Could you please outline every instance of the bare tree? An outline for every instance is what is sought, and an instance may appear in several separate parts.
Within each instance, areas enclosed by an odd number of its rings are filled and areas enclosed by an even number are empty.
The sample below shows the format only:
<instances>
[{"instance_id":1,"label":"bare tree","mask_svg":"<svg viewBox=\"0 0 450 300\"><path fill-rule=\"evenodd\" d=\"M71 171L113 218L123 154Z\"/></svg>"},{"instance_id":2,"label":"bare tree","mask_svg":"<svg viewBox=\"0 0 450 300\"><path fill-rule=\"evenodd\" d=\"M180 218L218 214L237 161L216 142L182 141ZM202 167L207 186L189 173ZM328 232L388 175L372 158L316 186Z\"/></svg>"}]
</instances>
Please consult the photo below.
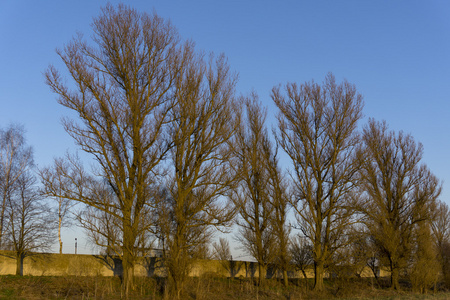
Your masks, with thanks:
<instances>
[{"instance_id":1,"label":"bare tree","mask_svg":"<svg viewBox=\"0 0 450 300\"><path fill-rule=\"evenodd\" d=\"M70 200L62 197L58 196L53 198L56 203L57 207L56 211L58 222L58 235L59 249L59 253L62 254L63 249L62 234L61 232L63 227L69 227L72 225L73 217L73 210L76 202ZM49 169L43 169L40 174L42 178L42 172L45 170L47 171L47 180L51 180L54 184L54 188L58 189L57 185L60 184L63 186L67 186L69 184L66 178L49 178L49 176L61 176L61 173L56 173L50 174ZM63 158L55 158L54 165L60 165L64 164ZM61 191L57 194L62 194L62 189Z\"/></svg>"},{"instance_id":2,"label":"bare tree","mask_svg":"<svg viewBox=\"0 0 450 300\"><path fill-rule=\"evenodd\" d=\"M440 193L440 185L437 179L425 166L420 164L423 151L422 145L416 143L412 137L401 132L399 134L389 131L385 122L380 123L371 119L365 129L363 138L365 150L360 154L363 161L361 176L362 186L365 192L364 200L361 204L361 210L365 215L365 223L369 232L391 272L391 284L393 289L399 289L399 271L405 267L411 257L413 244L414 228L421 222L428 220L430 208Z\"/></svg>"},{"instance_id":3,"label":"bare tree","mask_svg":"<svg viewBox=\"0 0 450 300\"><path fill-rule=\"evenodd\" d=\"M231 254L230 246L228 240L225 238L219 238L218 242L213 243L213 259L219 260L222 266L227 272L231 278L234 278L237 273L239 272L240 266L237 262L233 260L233 258Z\"/></svg>"},{"instance_id":4,"label":"bare tree","mask_svg":"<svg viewBox=\"0 0 450 300\"><path fill-rule=\"evenodd\" d=\"M71 211L76 203L68 199L61 197L56 197L55 201L57 205L57 212L56 210L58 221L58 233L59 249L59 253L62 254L63 252L62 231L62 228L66 228L71 226L72 224L72 216L70 215Z\"/></svg>"},{"instance_id":5,"label":"bare tree","mask_svg":"<svg viewBox=\"0 0 450 300\"><path fill-rule=\"evenodd\" d=\"M110 205L118 200L114 192L105 182L97 182L96 186L95 195L99 202L103 203L104 207L109 209L102 210L92 206L86 205L81 209L74 213L78 223L85 231L90 240L100 249L102 253L108 256L115 256L122 260L123 237L121 231L121 219L117 217L120 213L115 205ZM149 223L148 219L143 217L140 221L142 225L143 229L139 229L139 234L136 238L135 245L135 254L143 256L147 255L150 250L151 241L149 229L153 223ZM148 206L142 209L142 215L148 214Z\"/></svg>"},{"instance_id":6,"label":"bare tree","mask_svg":"<svg viewBox=\"0 0 450 300\"><path fill-rule=\"evenodd\" d=\"M217 259L230 276L230 277L234 277L233 258L231 255L230 244L226 238L219 238L219 241L214 243L213 246L212 258Z\"/></svg>"},{"instance_id":7,"label":"bare tree","mask_svg":"<svg viewBox=\"0 0 450 300\"><path fill-rule=\"evenodd\" d=\"M266 157L269 174L269 191L270 195L269 199L270 203L273 207L273 212L271 220L274 239L277 246L275 248L275 263L282 272L284 285L288 287L288 275L287 273L290 266L289 241L290 229L287 223L288 206L290 202L290 187L279 166L277 154L277 150L273 151L266 151Z\"/></svg>"},{"instance_id":8,"label":"bare tree","mask_svg":"<svg viewBox=\"0 0 450 300\"><path fill-rule=\"evenodd\" d=\"M234 97L235 76L231 73L224 57L211 58L207 61L201 56L194 53L193 48L188 50L184 66L180 70L180 74L175 83L175 102L171 112L171 121L169 125L169 138L172 147L170 153L171 162L166 183L168 193L162 206L167 218L160 227L167 250L165 260L174 296L180 298L191 264L191 259L195 258L211 237L211 228L228 225L234 216L234 207L226 202L226 198L235 181L236 176L234 171L232 151L230 144L234 136L238 122Z\"/></svg>"},{"instance_id":9,"label":"bare tree","mask_svg":"<svg viewBox=\"0 0 450 300\"><path fill-rule=\"evenodd\" d=\"M437 248L440 249L445 242L450 242L450 211L449 207L445 202L438 200L434 209L434 213L432 221L431 226Z\"/></svg>"},{"instance_id":10,"label":"bare tree","mask_svg":"<svg viewBox=\"0 0 450 300\"><path fill-rule=\"evenodd\" d=\"M26 145L24 135L24 130L22 126L13 124L4 129L0 129L0 185L1 193L0 232L0 250L3 246L3 237L5 225L5 216L8 200L11 196L12 191L16 182L24 171L33 164L32 148Z\"/></svg>"},{"instance_id":11,"label":"bare tree","mask_svg":"<svg viewBox=\"0 0 450 300\"><path fill-rule=\"evenodd\" d=\"M377 278L378 274L377 275L378 268L374 249L372 244L370 240L370 235L366 232L364 230L360 230L360 228L356 228L351 234L355 236L352 239L353 242L348 246L348 251L345 253L346 255L345 263L350 266L352 271L357 277L361 277L362 273L363 273L365 268L369 267L372 271L373 275Z\"/></svg>"},{"instance_id":12,"label":"bare tree","mask_svg":"<svg viewBox=\"0 0 450 300\"><path fill-rule=\"evenodd\" d=\"M163 136L164 129L173 94L173 85L184 56L178 45L179 38L174 28L155 14L151 15L137 12L123 5L116 8L109 5L102 10L102 14L93 20L94 46L90 46L81 35L75 38L61 50L57 51L67 69L73 84L67 85L65 80L55 67L50 66L45 75L47 83L58 96L58 103L75 112L80 121L65 119L63 123L66 130L80 148L95 159L97 166L89 173L77 165L71 165L67 172L61 173L61 178L66 178L70 187L58 185L56 189L54 183L44 177L44 182L47 186L47 195L54 197L62 197L92 206L108 214L112 213L119 221L122 240L123 270L122 293L126 296L132 287L133 269L135 261L137 241L142 229L143 208L153 199L149 192L158 175L158 166L169 148ZM114 201L106 203L96 198L95 185L96 181L105 181L114 192L115 196Z\"/></svg>"},{"instance_id":13,"label":"bare tree","mask_svg":"<svg viewBox=\"0 0 450 300\"><path fill-rule=\"evenodd\" d=\"M213 246L213 256L214 258L219 260L228 261L232 259L232 257L229 243L227 239L225 238L219 238L219 241L214 243Z\"/></svg>"},{"instance_id":14,"label":"bare tree","mask_svg":"<svg viewBox=\"0 0 450 300\"><path fill-rule=\"evenodd\" d=\"M311 268L314 263L313 254L313 249L312 245L308 242L306 238L300 235L295 235L292 239L289 249L291 255L292 263L296 269L301 271L303 275L306 280L306 288L308 288L307 274L307 270Z\"/></svg>"},{"instance_id":15,"label":"bare tree","mask_svg":"<svg viewBox=\"0 0 450 300\"><path fill-rule=\"evenodd\" d=\"M99 210L91 206L86 206L76 213L76 219L80 227L84 229L89 240L100 249L100 254L103 254L107 256L116 256L120 258L122 254L121 248L121 242L122 238L120 230L120 219L118 219L112 211L106 212L102 210Z\"/></svg>"},{"instance_id":16,"label":"bare tree","mask_svg":"<svg viewBox=\"0 0 450 300\"><path fill-rule=\"evenodd\" d=\"M380 250L378 246L377 248L376 242L373 237L372 238L369 234L367 237L367 247L365 250L369 253L366 265L371 269L372 273L377 281L378 281L380 272L381 263L381 259L382 255Z\"/></svg>"},{"instance_id":17,"label":"bare tree","mask_svg":"<svg viewBox=\"0 0 450 300\"><path fill-rule=\"evenodd\" d=\"M13 189L7 202L7 236L7 240L13 250L16 254L16 275L23 276L23 264L24 258L32 253L33 251L40 250L50 249L54 239L54 232L56 225L52 220L52 213L39 194L36 184L36 179L28 168L24 170L16 181Z\"/></svg>"},{"instance_id":18,"label":"bare tree","mask_svg":"<svg viewBox=\"0 0 450 300\"><path fill-rule=\"evenodd\" d=\"M258 263L259 284L262 284L265 277L268 264L272 262L275 256L275 242L272 224L274 210L274 206L271 202L271 197L277 195L271 194L270 185L270 180L269 161L272 157L272 145L269 139L268 132L264 125L267 113L265 109L262 109L256 94L252 94L251 97L245 99L246 115L245 122L241 127L236 140L236 156L238 160L238 165L241 175L240 185L236 188L233 199L239 212L239 217L236 222L239 227L239 235L237 238L248 253L255 258ZM272 179L279 180L275 174ZM275 199L275 201L282 201L282 199ZM272 182L275 186L278 183ZM277 168L274 164L272 167ZM279 171L274 169L273 172Z\"/></svg>"},{"instance_id":19,"label":"bare tree","mask_svg":"<svg viewBox=\"0 0 450 300\"><path fill-rule=\"evenodd\" d=\"M273 88L271 97L279 109L277 141L291 159L294 167L293 171L296 193L292 203L299 227L304 235L311 241L313 247L315 274L315 282L314 289L319 291L323 289L324 266L336 250L348 242L344 237L349 225L353 223L353 212L350 195L356 183L359 164L354 155L359 142L357 131L357 122L361 118L363 105L362 96L358 94L355 87L346 81L338 85L333 75L328 74L322 87L315 83L305 83L299 86L293 83L285 86L285 95L278 86Z\"/></svg>"}]
</instances>

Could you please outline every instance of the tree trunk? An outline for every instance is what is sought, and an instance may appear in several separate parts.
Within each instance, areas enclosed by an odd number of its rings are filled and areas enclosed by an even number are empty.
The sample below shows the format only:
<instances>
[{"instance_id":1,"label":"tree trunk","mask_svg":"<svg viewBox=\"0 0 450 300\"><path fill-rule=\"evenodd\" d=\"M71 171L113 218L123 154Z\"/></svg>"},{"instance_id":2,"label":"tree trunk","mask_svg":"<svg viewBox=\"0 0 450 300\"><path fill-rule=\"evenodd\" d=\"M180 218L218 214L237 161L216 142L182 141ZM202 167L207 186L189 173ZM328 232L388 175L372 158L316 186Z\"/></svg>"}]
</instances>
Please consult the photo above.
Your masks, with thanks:
<instances>
[{"instance_id":1,"label":"tree trunk","mask_svg":"<svg viewBox=\"0 0 450 300\"><path fill-rule=\"evenodd\" d=\"M183 284L182 271L183 266L182 265L181 250L179 250L179 245L175 245L177 246L172 249L172 252L168 255L172 256L170 258L170 267L169 271L171 278L171 289L173 294L171 295L176 299L181 299L182 285Z\"/></svg>"},{"instance_id":2,"label":"tree trunk","mask_svg":"<svg viewBox=\"0 0 450 300\"><path fill-rule=\"evenodd\" d=\"M0 251L2 248L2 241L3 231L4 215L4 209L2 208L0 219Z\"/></svg>"},{"instance_id":3,"label":"tree trunk","mask_svg":"<svg viewBox=\"0 0 450 300\"><path fill-rule=\"evenodd\" d=\"M133 249L135 240L131 226L128 222L124 221L123 236L123 247L122 249L123 253L122 264L123 270L121 291L122 297L128 298L129 293L133 287L134 265L134 254Z\"/></svg>"},{"instance_id":4,"label":"tree trunk","mask_svg":"<svg viewBox=\"0 0 450 300\"><path fill-rule=\"evenodd\" d=\"M391 271L391 288L395 290L400 290L399 279L399 269L397 268L392 268Z\"/></svg>"},{"instance_id":5,"label":"tree trunk","mask_svg":"<svg viewBox=\"0 0 450 300\"><path fill-rule=\"evenodd\" d=\"M288 287L288 276L286 268L285 270L284 268L283 272L284 286L287 287Z\"/></svg>"},{"instance_id":6,"label":"tree trunk","mask_svg":"<svg viewBox=\"0 0 450 300\"><path fill-rule=\"evenodd\" d=\"M236 268L237 270L236 262L231 259L230 258L229 262L230 278L234 278L236 274Z\"/></svg>"},{"instance_id":7,"label":"tree trunk","mask_svg":"<svg viewBox=\"0 0 450 300\"><path fill-rule=\"evenodd\" d=\"M59 248L59 253L62 254L63 243L61 237L61 229L62 221L61 216L59 216L58 221L58 232Z\"/></svg>"},{"instance_id":8,"label":"tree trunk","mask_svg":"<svg viewBox=\"0 0 450 300\"><path fill-rule=\"evenodd\" d=\"M3 194L2 205L0 219L0 249L1 251L3 244L2 246L3 236L4 222L4 218L6 207L6 199L7 195L5 190Z\"/></svg>"},{"instance_id":9,"label":"tree trunk","mask_svg":"<svg viewBox=\"0 0 450 300\"><path fill-rule=\"evenodd\" d=\"M189 258L187 253L185 252L184 247L187 243L184 237L185 235L185 229L179 226L171 244L170 251L168 251L166 261L167 259L167 267L170 281L169 282L170 293L171 299L182 299L182 295L188 274Z\"/></svg>"},{"instance_id":10,"label":"tree trunk","mask_svg":"<svg viewBox=\"0 0 450 300\"><path fill-rule=\"evenodd\" d=\"M122 281L122 296L126 298L127 300L128 296L128 295L132 288L133 282L133 268L133 259L129 252L130 251L124 251L124 253L122 263L123 268Z\"/></svg>"},{"instance_id":11,"label":"tree trunk","mask_svg":"<svg viewBox=\"0 0 450 300\"><path fill-rule=\"evenodd\" d=\"M16 254L16 275L21 276L23 276L23 262L25 257L24 253L18 252Z\"/></svg>"},{"instance_id":12,"label":"tree trunk","mask_svg":"<svg viewBox=\"0 0 450 300\"><path fill-rule=\"evenodd\" d=\"M258 264L258 285L260 285L260 286L264 284L264 280L266 275L265 271L265 266L261 264Z\"/></svg>"},{"instance_id":13,"label":"tree trunk","mask_svg":"<svg viewBox=\"0 0 450 300\"><path fill-rule=\"evenodd\" d=\"M305 280L305 288L307 292L308 290L308 280L306 272L303 268L302 270L301 270Z\"/></svg>"},{"instance_id":14,"label":"tree trunk","mask_svg":"<svg viewBox=\"0 0 450 300\"><path fill-rule=\"evenodd\" d=\"M314 290L317 291L323 291L323 280L324 270L324 266L323 262L316 262L314 265L315 277L314 286Z\"/></svg>"}]
</instances>

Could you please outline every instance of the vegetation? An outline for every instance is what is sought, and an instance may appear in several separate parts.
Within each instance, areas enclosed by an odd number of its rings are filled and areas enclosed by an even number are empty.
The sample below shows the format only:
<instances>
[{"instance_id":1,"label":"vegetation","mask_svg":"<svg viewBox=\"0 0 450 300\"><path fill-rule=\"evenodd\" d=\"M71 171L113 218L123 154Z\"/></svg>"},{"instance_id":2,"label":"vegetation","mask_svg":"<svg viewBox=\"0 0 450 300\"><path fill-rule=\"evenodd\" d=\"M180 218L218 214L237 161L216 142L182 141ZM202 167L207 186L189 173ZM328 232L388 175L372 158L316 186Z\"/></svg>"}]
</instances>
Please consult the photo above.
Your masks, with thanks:
<instances>
[{"instance_id":1,"label":"vegetation","mask_svg":"<svg viewBox=\"0 0 450 300\"><path fill-rule=\"evenodd\" d=\"M120 236L113 241L118 244L110 245L123 259L123 294L127 295L133 284L133 269L137 246L143 249L142 232L150 229L149 214L151 197L150 191L155 187L158 173L158 165L169 149L168 141L162 138L172 102L173 87L179 73L179 64L184 58L182 49L178 45L178 37L173 27L156 15L141 14L122 5L115 8L109 5L103 11L102 15L94 20L93 27L95 33L94 46L88 45L80 35L58 52L72 78L73 89L68 87L61 74L52 65L46 72L47 85L59 96L58 103L78 114L80 121L66 119L63 126L80 148L94 158L97 166L90 172L85 170L79 160L68 159L66 164L57 164L44 172L42 177L47 195L77 201L114 218L113 222L119 230ZM110 190L111 197L104 201L105 190Z\"/></svg>"},{"instance_id":2,"label":"vegetation","mask_svg":"<svg viewBox=\"0 0 450 300\"><path fill-rule=\"evenodd\" d=\"M424 259L424 255L431 260L433 249L424 249L424 235L428 236L432 210L436 200L440 193L440 185L437 179L426 166L420 163L423 151L422 145L416 143L412 137L401 132L397 135L393 132L389 132L386 124L370 120L363 133L364 148L360 154L363 161L361 170L362 190L360 209L364 213L363 223L367 228L369 235L378 249L384 265L388 266L391 273L391 284L394 289L399 289L399 273L409 265L412 253L416 253L417 258ZM418 248L414 249L414 238L418 239ZM435 269L435 264L429 264L430 269Z\"/></svg>"},{"instance_id":3,"label":"vegetation","mask_svg":"<svg viewBox=\"0 0 450 300\"><path fill-rule=\"evenodd\" d=\"M305 290L305 280L290 280L288 289L282 282L268 280L263 288L250 279L237 278L232 279L203 276L205 277L189 278L185 295L183 299L215 299L219 300L246 299L250 300L259 299L263 300L276 299L372 299L446 299L450 296L448 292L440 291L432 292L427 295L417 294L409 290L406 284L401 292L392 290L387 287L388 282L382 282L373 286L370 280L365 279L343 280L332 280L324 279L324 290L320 293L310 290ZM28 276L21 277L15 276L0 276L0 299L120 299L120 279L113 277L90 277L70 276L60 277L42 276L38 277ZM129 294L129 299L171 299L168 295L166 290L167 282L161 278L144 278L136 277L135 282L135 287Z\"/></svg>"},{"instance_id":4,"label":"vegetation","mask_svg":"<svg viewBox=\"0 0 450 300\"><path fill-rule=\"evenodd\" d=\"M288 155L294 167L293 179L295 186L295 196L291 204L295 211L298 226L304 236L308 238L312 244L315 273L315 290L319 291L323 290L323 281L324 269L336 251L347 244L350 240L344 238L350 226L354 221L353 216L355 207L351 202L351 193L356 185L359 165L355 155L356 148L359 144L359 137L357 133L357 123L362 116L363 101L361 95L357 92L355 87L346 81L341 84L337 84L333 75L329 73L322 86L313 82L299 85L295 84L287 84L283 93L279 86L272 89L272 98L279 110L278 119L278 131L276 138L281 147Z\"/></svg>"},{"instance_id":5,"label":"vegetation","mask_svg":"<svg viewBox=\"0 0 450 300\"><path fill-rule=\"evenodd\" d=\"M88 41L80 34L58 52L66 72L50 66L45 74L47 84L58 97L58 103L73 113L74 119L63 119L64 128L90 160L92 168L85 168L86 162L73 153L55 159L53 165L38 170L41 183L35 179L32 150L25 142L24 129L16 124L0 130L0 250L11 250L17 260L17 275L23 275L23 260L28 254L50 248L58 228L59 250L62 254L61 228L77 223L101 250L100 258L114 269L115 277L0 277L0 297L60 299L78 298L111 299L117 298L152 299L286 299L305 298L312 299L417 296L411 291L440 297L440 292L450 288L450 211L447 204L440 200L441 182L422 161L423 146L410 135L389 130L386 122L371 119L360 127L364 103L355 86L345 80L339 84L330 72L323 82L292 83L273 87L271 97L277 109L277 126L272 133L266 128L267 111L254 92L247 97L236 97L236 77L223 54L206 56L195 49L194 42L182 40L173 26L155 14L141 13L124 5L107 5L93 22L94 37ZM244 250L256 260L259 277L238 278L239 270L248 267L247 263L233 261L229 241L223 238L213 244L216 231L227 232L234 223L238 229L234 238ZM142 257L149 258L156 247L160 249L166 277L135 277L135 268ZM196 279L189 276L196 259L212 257L217 258L229 278L207 273ZM293 270L302 272L304 279L288 278ZM287 165L280 165L280 150L288 155ZM380 276L380 270L389 270L390 280ZM364 278L368 267L374 278Z\"/></svg>"},{"instance_id":6,"label":"vegetation","mask_svg":"<svg viewBox=\"0 0 450 300\"><path fill-rule=\"evenodd\" d=\"M32 148L26 145L23 128L17 125L10 125L9 128L3 129L0 132L0 163L1 179L0 184L2 197L0 219L0 247L4 246L4 234L6 222L5 221L9 200L14 190L15 185L19 178L33 163Z\"/></svg>"},{"instance_id":7,"label":"vegetation","mask_svg":"<svg viewBox=\"0 0 450 300\"><path fill-rule=\"evenodd\" d=\"M266 112L260 108L261 104L258 101L256 95L252 95L252 97L244 100L246 115L243 123L236 139L235 152L237 159L240 172L239 184L232 197L235 204L239 212L239 216L236 222L239 228L239 234L237 238L245 251L251 255L258 263L258 274L265 274L268 264L272 262L274 258L276 248L272 223L274 213L274 209L270 184L269 183L270 177L268 165L270 157L272 156L272 147L265 124ZM266 275L258 277L261 285Z\"/></svg>"},{"instance_id":8,"label":"vegetation","mask_svg":"<svg viewBox=\"0 0 450 300\"><path fill-rule=\"evenodd\" d=\"M236 106L234 102L234 79L223 56L205 62L203 58L195 54L190 46L185 46L183 62L179 67L179 74L174 83L174 101L169 113L168 136L168 144L170 144L168 174L161 185L167 192L154 205L156 209L164 212L155 222L156 232L164 241L163 249L173 294L179 299L188 275L192 259L204 256L204 247L209 244L212 233L210 228L225 226L231 223L235 211L232 204L222 200L223 196L228 195L235 181L236 175L234 171L231 141L239 123L236 119Z\"/></svg>"},{"instance_id":9,"label":"vegetation","mask_svg":"<svg viewBox=\"0 0 450 300\"><path fill-rule=\"evenodd\" d=\"M17 125L12 125L5 130L0 130L0 159L1 163L0 172L0 184L3 194L3 198L1 210L0 239L0 249L14 250L16 261L16 275L23 275L23 262L26 256L30 255L32 252L48 250L53 242L55 226L48 220L52 220L52 213L43 198L38 191L36 183L38 181L33 173L33 159L31 147L26 145L23 128Z\"/></svg>"}]
</instances>

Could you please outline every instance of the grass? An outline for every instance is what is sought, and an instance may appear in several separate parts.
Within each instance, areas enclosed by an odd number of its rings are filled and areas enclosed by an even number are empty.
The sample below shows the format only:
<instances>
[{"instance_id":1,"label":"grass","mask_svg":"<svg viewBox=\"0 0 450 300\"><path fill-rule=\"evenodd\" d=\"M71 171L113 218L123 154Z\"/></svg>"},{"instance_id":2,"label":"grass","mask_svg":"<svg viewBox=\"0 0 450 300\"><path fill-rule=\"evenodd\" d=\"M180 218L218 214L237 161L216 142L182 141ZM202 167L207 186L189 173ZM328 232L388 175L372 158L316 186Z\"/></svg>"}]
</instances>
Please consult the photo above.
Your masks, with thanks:
<instances>
[{"instance_id":1,"label":"grass","mask_svg":"<svg viewBox=\"0 0 450 300\"><path fill-rule=\"evenodd\" d=\"M450 299L450 292L444 290L441 286L439 291L430 291L425 295L413 293L405 281L402 291L394 291L388 288L386 281L374 282L369 279L325 280L325 292L317 293L306 287L306 282L302 280L291 280L288 288L284 287L281 282L274 279L266 280L263 286L259 286L250 278L236 278L232 279L220 277L215 277L210 274L197 278L191 278L182 299L206 299L223 300L240 299L244 300L295 299L342 299L349 300L364 299L385 300L390 299L394 300L413 299ZM120 299L120 279L116 277L102 277L66 276L62 277L52 276L26 276L22 277L6 275L8 276L0 276L0 299L116 299ZM135 288L130 295L130 299L169 299L165 290L166 282L164 278L137 277L135 281ZM307 286L312 287L312 281Z\"/></svg>"}]
</instances>

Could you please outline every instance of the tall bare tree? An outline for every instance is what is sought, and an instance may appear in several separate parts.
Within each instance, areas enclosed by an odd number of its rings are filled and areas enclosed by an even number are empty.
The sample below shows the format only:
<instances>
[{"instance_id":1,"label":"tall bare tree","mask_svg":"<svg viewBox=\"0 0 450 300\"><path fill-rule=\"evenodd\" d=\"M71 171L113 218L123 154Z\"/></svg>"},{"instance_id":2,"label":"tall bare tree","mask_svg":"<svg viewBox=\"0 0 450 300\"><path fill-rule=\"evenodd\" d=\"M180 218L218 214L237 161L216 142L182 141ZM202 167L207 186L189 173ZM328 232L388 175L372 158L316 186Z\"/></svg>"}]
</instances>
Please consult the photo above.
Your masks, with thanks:
<instances>
[{"instance_id":1,"label":"tall bare tree","mask_svg":"<svg viewBox=\"0 0 450 300\"><path fill-rule=\"evenodd\" d=\"M296 192L292 203L299 227L304 235L311 241L313 248L315 279L314 290L323 290L323 282L324 266L336 250L347 242L344 236L352 221L353 211L349 195L355 186L359 167L359 163L355 158L355 150L359 142L357 131L357 124L362 115L363 104L361 95L357 93L355 86L345 81L341 84L337 84L333 75L328 73L322 86L313 82L299 85L294 83L286 84L284 94L280 87L273 88L271 97L279 109L277 141L293 162L293 174Z\"/></svg>"},{"instance_id":2,"label":"tall bare tree","mask_svg":"<svg viewBox=\"0 0 450 300\"><path fill-rule=\"evenodd\" d=\"M108 5L93 22L93 46L89 45L81 36L76 37L61 50L57 51L67 69L72 82L69 86L63 77L52 65L45 74L48 86L59 96L58 103L75 112L79 121L65 119L63 123L66 130L80 148L95 159L97 166L89 173L75 164L60 176L70 181L69 188L59 185L57 190L50 181L44 180L49 196L60 197L81 202L94 207L108 214L112 213L119 220L122 237L123 269L122 293L126 296L132 287L133 269L135 261L137 241L142 229L143 208L147 206L152 198L149 191L158 174L158 165L165 155L169 148L164 138L164 127L173 96L173 85L183 62L183 54L178 44L179 38L174 28L155 14L151 15L140 13L123 5L116 7ZM115 200L109 203L97 199L94 189L96 180L105 181L114 192Z\"/></svg>"},{"instance_id":3,"label":"tall bare tree","mask_svg":"<svg viewBox=\"0 0 450 300\"><path fill-rule=\"evenodd\" d=\"M271 220L272 225L271 225L274 238L276 244L275 251L275 258L274 263L283 272L283 281L285 286L288 286L288 271L291 262L289 250L290 228L287 223L288 212L291 194L290 191L290 187L285 176L279 166L279 162L277 154L277 148L272 151L266 151L266 156L267 166L269 173L269 199L270 203L273 207L273 212Z\"/></svg>"},{"instance_id":4,"label":"tall bare tree","mask_svg":"<svg viewBox=\"0 0 450 300\"><path fill-rule=\"evenodd\" d=\"M16 182L24 171L33 164L32 148L25 143L24 130L22 126L13 124L4 129L0 129L0 186L1 192L0 233L0 250L3 246L3 236L5 225L5 216L8 200L11 196L12 191Z\"/></svg>"},{"instance_id":5,"label":"tall bare tree","mask_svg":"<svg viewBox=\"0 0 450 300\"><path fill-rule=\"evenodd\" d=\"M187 56L185 65L180 70L180 74L175 83L175 104L170 112L169 137L171 145L169 173L166 183L168 194L163 206L169 219L163 222L162 229L168 251L165 258L175 298L180 297L188 274L192 258L195 258L199 250L203 249L211 234L211 228L229 224L234 215L234 207L226 202L226 198L235 181L236 176L234 171L232 149L230 145L237 129L237 109L234 98L235 76L231 73L223 55L206 61L201 55L195 54L193 47Z\"/></svg>"},{"instance_id":6,"label":"tall bare tree","mask_svg":"<svg viewBox=\"0 0 450 300\"><path fill-rule=\"evenodd\" d=\"M414 238L414 229L419 223L430 219L429 211L441 190L439 181L425 166L420 163L424 149L421 144L414 141L413 137L402 132L396 134L389 130L385 122L378 122L371 119L364 129L363 139L364 143L364 151L360 154L363 161L361 172L362 187L365 193L361 206L361 210L365 215L365 223L369 232L391 272L391 284L393 289L399 289L399 271L405 267L411 257Z\"/></svg>"},{"instance_id":7,"label":"tall bare tree","mask_svg":"<svg viewBox=\"0 0 450 300\"><path fill-rule=\"evenodd\" d=\"M235 148L235 154L238 160L238 167L240 171L240 182L235 191L233 199L239 212L239 217L236 222L239 227L239 234L237 238L241 243L244 249L258 261L259 284L262 284L265 277L268 264L272 262L275 257L275 238L272 225L273 216L275 212L271 197L280 195L271 194L271 183L275 186L281 182L271 182L269 166L274 161L269 161L272 157L272 147L267 130L265 126L266 110L262 108L256 94L252 94L249 98L245 98L246 117L237 136ZM273 165L272 172L278 172L277 166ZM275 177L280 174L273 174L272 180L281 180ZM283 199L275 199L279 201Z\"/></svg>"},{"instance_id":8,"label":"tall bare tree","mask_svg":"<svg viewBox=\"0 0 450 300\"><path fill-rule=\"evenodd\" d=\"M28 167L17 179L8 199L7 204L7 215L6 240L12 249L16 254L16 275L23 276L23 264L24 258L32 253L33 251L50 249L54 239L54 235L56 227L56 222L52 222L52 212L43 200L38 191L35 178Z\"/></svg>"}]
</instances>

